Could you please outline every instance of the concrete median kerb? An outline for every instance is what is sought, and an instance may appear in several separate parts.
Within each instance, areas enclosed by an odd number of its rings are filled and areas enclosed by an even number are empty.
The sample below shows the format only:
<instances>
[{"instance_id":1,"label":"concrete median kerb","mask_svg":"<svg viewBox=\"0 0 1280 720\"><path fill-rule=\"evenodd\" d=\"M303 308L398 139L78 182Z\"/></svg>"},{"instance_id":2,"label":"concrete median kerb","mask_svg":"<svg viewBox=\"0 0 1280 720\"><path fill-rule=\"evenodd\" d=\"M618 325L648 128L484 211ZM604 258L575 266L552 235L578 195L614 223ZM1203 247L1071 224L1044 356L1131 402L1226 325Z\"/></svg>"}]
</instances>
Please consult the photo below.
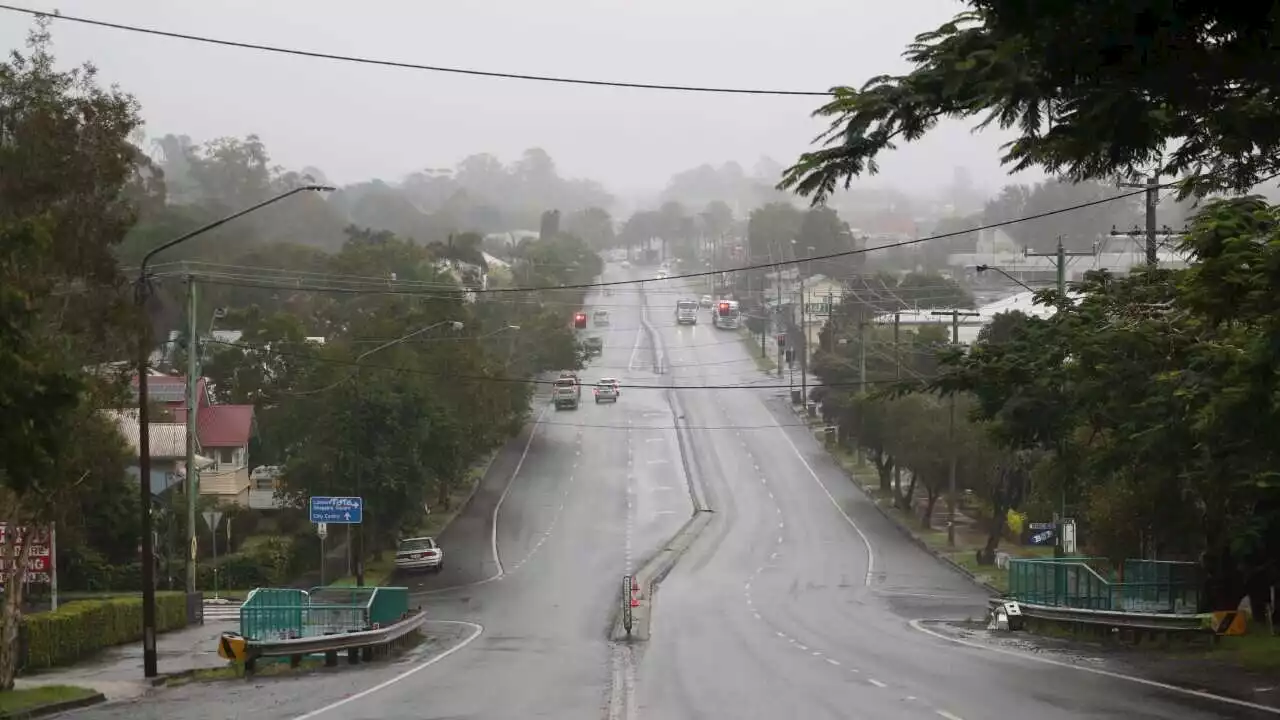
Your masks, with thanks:
<instances>
[{"instance_id":1,"label":"concrete median kerb","mask_svg":"<svg viewBox=\"0 0 1280 720\"><path fill-rule=\"evenodd\" d=\"M632 630L629 636L623 625L621 604L630 600L619 596L609 638L615 641L645 641L649 640L654 598L656 589L674 567L679 558L688 550L712 518L713 512L702 510L695 512L685 524L651 557L636 572L635 577L640 589L637 595L641 605L632 609Z\"/></svg>"}]
</instances>

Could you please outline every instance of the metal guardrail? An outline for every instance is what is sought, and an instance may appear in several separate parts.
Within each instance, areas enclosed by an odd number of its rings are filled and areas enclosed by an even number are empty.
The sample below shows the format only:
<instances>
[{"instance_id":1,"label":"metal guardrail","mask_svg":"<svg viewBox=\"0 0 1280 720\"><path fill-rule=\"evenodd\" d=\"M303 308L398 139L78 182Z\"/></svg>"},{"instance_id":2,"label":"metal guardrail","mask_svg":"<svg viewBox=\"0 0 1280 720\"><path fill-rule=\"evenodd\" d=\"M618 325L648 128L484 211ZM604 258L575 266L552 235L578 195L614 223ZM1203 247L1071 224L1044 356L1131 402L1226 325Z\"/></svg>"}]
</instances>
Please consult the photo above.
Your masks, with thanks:
<instances>
[{"instance_id":1,"label":"metal guardrail","mask_svg":"<svg viewBox=\"0 0 1280 720\"><path fill-rule=\"evenodd\" d=\"M367 631L382 625L390 625L399 621L408 612L408 589L401 587L323 587L310 590L263 588L252 591L240 609L240 635L251 641L282 641Z\"/></svg>"},{"instance_id":2,"label":"metal guardrail","mask_svg":"<svg viewBox=\"0 0 1280 720\"><path fill-rule=\"evenodd\" d=\"M1017 601L1023 617L1058 622L1069 622L1111 627L1118 627L1165 632L1213 632L1206 623L1205 616L1199 614L1145 613L1043 605ZM1010 598L991 598L988 603L993 611L1004 604Z\"/></svg>"},{"instance_id":3,"label":"metal guardrail","mask_svg":"<svg viewBox=\"0 0 1280 720\"><path fill-rule=\"evenodd\" d=\"M319 636L276 640L249 640L246 644L246 650L250 660L263 657L298 657L313 654L328 654L346 650L360 649L386 644L401 638L420 628L426 618L425 612L416 610L399 621L388 626L367 630Z\"/></svg>"},{"instance_id":4,"label":"metal guardrail","mask_svg":"<svg viewBox=\"0 0 1280 720\"><path fill-rule=\"evenodd\" d=\"M203 604L202 614L204 622L227 622L232 621L239 622L240 618L241 603L237 601L231 602L217 602L205 601Z\"/></svg>"}]
</instances>

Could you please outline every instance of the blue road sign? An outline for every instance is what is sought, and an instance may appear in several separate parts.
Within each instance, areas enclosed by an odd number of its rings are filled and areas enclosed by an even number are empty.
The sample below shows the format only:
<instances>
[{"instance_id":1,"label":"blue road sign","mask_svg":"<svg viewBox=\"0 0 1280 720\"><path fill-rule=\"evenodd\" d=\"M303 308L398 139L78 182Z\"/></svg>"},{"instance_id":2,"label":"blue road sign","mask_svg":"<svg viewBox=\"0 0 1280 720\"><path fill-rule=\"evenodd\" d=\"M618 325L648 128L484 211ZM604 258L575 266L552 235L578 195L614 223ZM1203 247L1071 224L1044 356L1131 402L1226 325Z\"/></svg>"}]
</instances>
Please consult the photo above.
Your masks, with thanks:
<instances>
[{"instance_id":1,"label":"blue road sign","mask_svg":"<svg viewBox=\"0 0 1280 720\"><path fill-rule=\"evenodd\" d=\"M362 520L362 497L342 497L312 496L309 503L310 519L311 523L348 524L360 524Z\"/></svg>"},{"instance_id":2,"label":"blue road sign","mask_svg":"<svg viewBox=\"0 0 1280 720\"><path fill-rule=\"evenodd\" d=\"M1055 536L1055 530L1045 530L1031 536L1030 539L1030 543L1036 545L1041 545L1048 544L1054 540Z\"/></svg>"}]
</instances>

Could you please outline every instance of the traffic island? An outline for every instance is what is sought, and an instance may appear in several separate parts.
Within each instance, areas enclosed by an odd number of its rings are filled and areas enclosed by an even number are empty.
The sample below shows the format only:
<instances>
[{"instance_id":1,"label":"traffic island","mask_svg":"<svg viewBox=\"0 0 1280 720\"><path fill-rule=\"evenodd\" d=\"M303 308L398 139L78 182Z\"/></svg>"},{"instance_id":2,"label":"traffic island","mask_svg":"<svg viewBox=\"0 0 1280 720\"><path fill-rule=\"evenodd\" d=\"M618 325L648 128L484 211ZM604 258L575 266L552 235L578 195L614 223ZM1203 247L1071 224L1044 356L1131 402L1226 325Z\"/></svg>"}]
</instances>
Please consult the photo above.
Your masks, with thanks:
<instances>
[{"instance_id":1,"label":"traffic island","mask_svg":"<svg viewBox=\"0 0 1280 720\"><path fill-rule=\"evenodd\" d=\"M658 586L674 567L679 558L689 549L712 518L712 511L700 510L695 512L689 520L657 553L644 563L634 577L629 576L620 595L618 608L611 628L610 639L619 642L645 641L649 640L655 593Z\"/></svg>"},{"instance_id":2,"label":"traffic island","mask_svg":"<svg viewBox=\"0 0 1280 720\"><path fill-rule=\"evenodd\" d=\"M0 717L9 720L20 720L48 716L83 708L106 701L104 693L88 688L66 685L38 685L0 692Z\"/></svg>"}]
</instances>

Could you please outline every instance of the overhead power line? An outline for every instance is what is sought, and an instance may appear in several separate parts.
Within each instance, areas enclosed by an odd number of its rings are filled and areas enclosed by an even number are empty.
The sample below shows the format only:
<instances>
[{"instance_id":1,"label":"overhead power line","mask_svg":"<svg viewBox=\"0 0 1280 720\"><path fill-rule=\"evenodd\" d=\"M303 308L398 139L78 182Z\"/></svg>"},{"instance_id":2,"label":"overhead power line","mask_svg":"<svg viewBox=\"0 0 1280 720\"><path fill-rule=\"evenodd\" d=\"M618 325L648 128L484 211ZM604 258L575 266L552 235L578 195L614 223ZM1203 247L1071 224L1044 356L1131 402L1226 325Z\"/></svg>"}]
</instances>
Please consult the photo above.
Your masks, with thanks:
<instances>
[{"instance_id":1,"label":"overhead power line","mask_svg":"<svg viewBox=\"0 0 1280 720\"><path fill-rule=\"evenodd\" d=\"M569 284L556 286L511 287L457 290L453 292L479 294L503 294L607 288L711 277L719 274L772 269L812 262L837 259L944 239L1050 217L1145 194L1144 189L1007 220L989 223L965 229L868 248L862 248L790 260L773 261L729 268L673 275L666 278L649 278ZM300 280L296 282L287 281L272 285L222 281L217 284L276 289L354 294L409 295L436 294L440 290L420 290L396 289L394 281L386 281L386 289L378 288L322 286L308 286ZM1164 188L1177 186L1179 181L1173 181L1155 187Z\"/></svg>"},{"instance_id":2,"label":"overhead power line","mask_svg":"<svg viewBox=\"0 0 1280 720\"><path fill-rule=\"evenodd\" d=\"M56 11L51 13L18 6L0 4L1 10L104 28L211 45L315 59L320 59L366 65L471 76L575 85L712 94L776 96L827 97L834 95L833 91L813 91L741 88L613 81L480 70L471 68L431 65L348 55L223 39L69 15Z\"/></svg>"},{"instance_id":3,"label":"overhead power line","mask_svg":"<svg viewBox=\"0 0 1280 720\"><path fill-rule=\"evenodd\" d=\"M449 372L438 372L400 366L376 365L351 359L326 357L313 353L291 352L263 345L208 339L204 338L201 342L268 354L303 359L314 362L350 367L357 367L369 371L386 371L464 381L525 384L536 385L554 385L557 380L548 380L489 375L473 375ZM766 384L759 383L707 385L676 385L620 383L620 388L643 390L735 390L790 389L791 385L786 383ZM811 384L810 387L855 387L861 384L857 382L841 383ZM897 380L868 381L868 384L895 384ZM580 377L581 384L585 386L595 383Z\"/></svg>"}]
</instances>

